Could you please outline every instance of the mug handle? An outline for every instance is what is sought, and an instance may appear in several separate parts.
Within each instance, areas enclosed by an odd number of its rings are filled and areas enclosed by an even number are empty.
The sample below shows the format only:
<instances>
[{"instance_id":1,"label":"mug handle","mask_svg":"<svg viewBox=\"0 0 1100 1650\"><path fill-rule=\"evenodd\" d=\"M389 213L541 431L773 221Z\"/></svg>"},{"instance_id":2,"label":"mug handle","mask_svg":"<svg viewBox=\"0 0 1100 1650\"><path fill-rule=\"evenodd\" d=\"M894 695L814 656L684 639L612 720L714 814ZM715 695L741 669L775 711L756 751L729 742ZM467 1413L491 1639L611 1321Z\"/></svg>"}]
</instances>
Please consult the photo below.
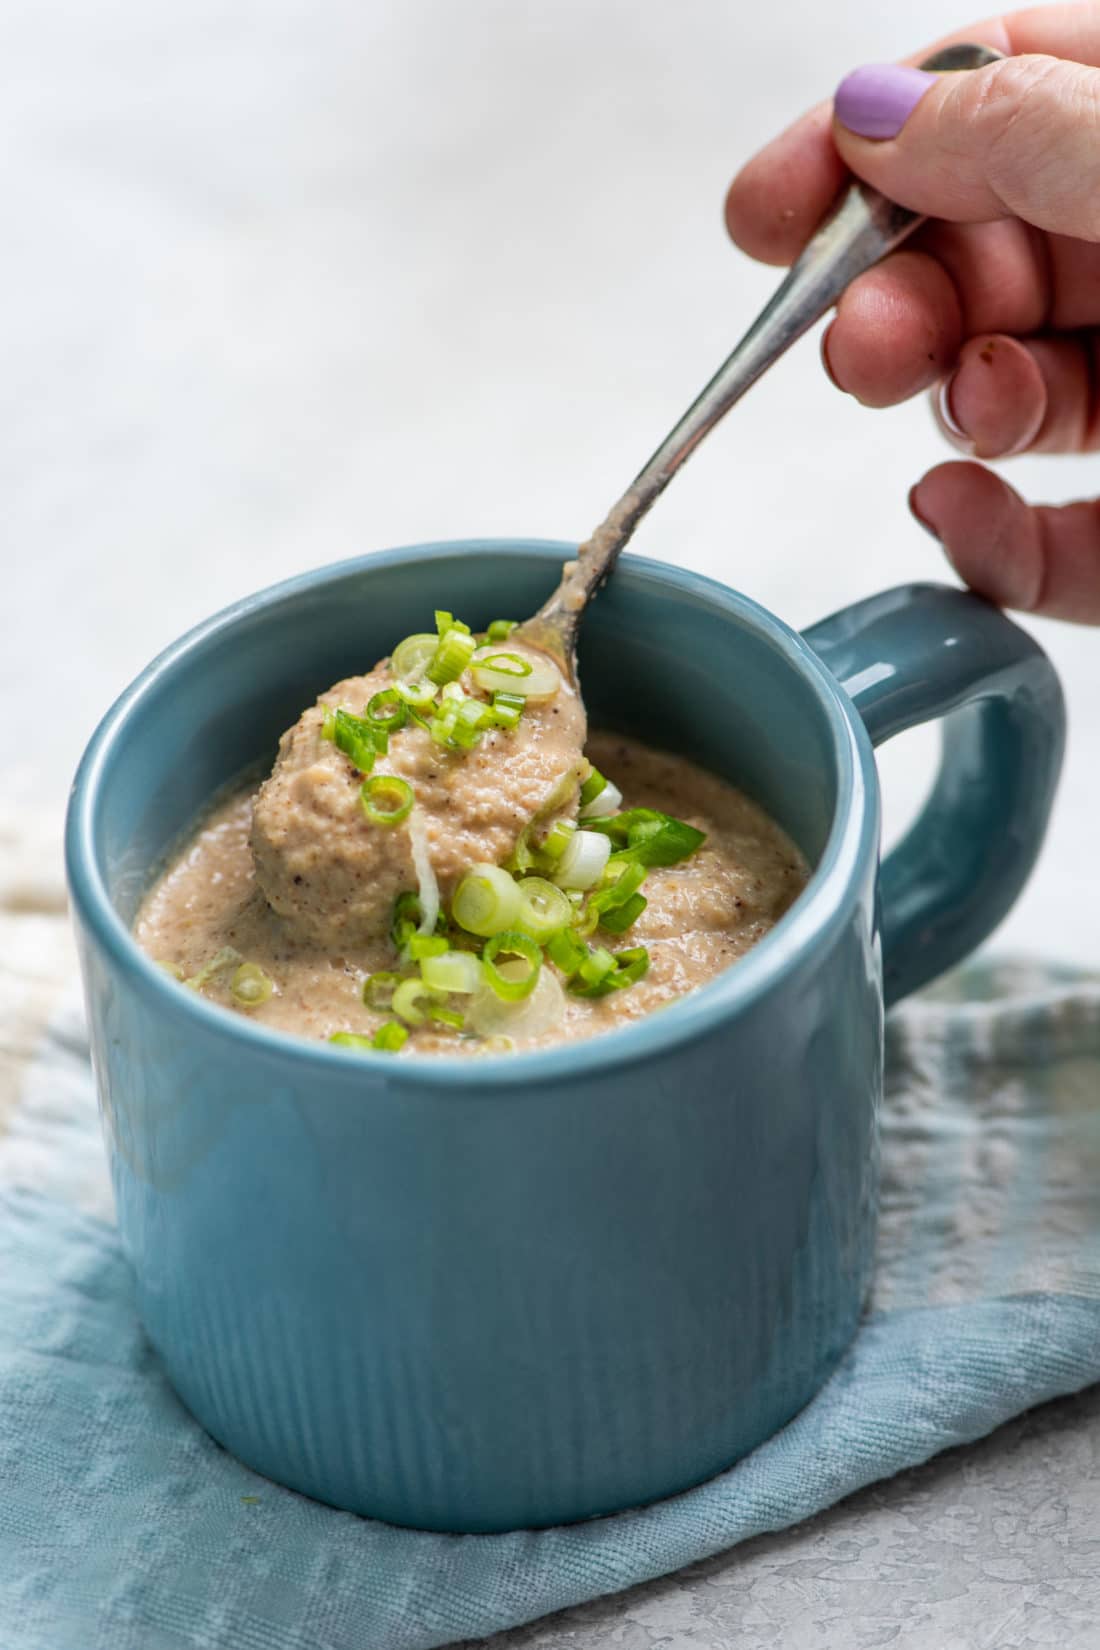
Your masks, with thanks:
<instances>
[{"instance_id":1,"label":"mug handle","mask_svg":"<svg viewBox=\"0 0 1100 1650\"><path fill-rule=\"evenodd\" d=\"M874 746L909 728L934 718L944 717L941 764L932 794L913 827L881 864L880 889L885 1002L889 1006L961 960L988 936L1012 906L1032 869L1044 837L1059 776L1065 740L1065 706L1057 674L1035 641L984 599L951 587L923 584L902 586L857 603L812 626L803 635L857 708Z\"/></svg>"}]
</instances>

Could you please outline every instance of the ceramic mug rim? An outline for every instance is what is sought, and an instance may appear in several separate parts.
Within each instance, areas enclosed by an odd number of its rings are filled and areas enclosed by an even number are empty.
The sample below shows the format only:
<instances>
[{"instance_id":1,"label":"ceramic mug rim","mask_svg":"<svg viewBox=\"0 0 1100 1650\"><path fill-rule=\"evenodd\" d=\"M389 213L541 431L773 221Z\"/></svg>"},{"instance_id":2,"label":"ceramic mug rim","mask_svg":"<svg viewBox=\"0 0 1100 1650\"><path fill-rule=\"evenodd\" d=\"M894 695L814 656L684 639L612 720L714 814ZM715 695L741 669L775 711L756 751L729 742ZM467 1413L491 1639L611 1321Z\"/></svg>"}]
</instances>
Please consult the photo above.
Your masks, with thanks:
<instances>
[{"instance_id":1,"label":"ceramic mug rim","mask_svg":"<svg viewBox=\"0 0 1100 1650\"><path fill-rule=\"evenodd\" d=\"M796 905L737 964L661 1011L603 1035L523 1054L473 1059L459 1056L402 1061L383 1053L363 1052L356 1057L395 1089L432 1087L485 1093L537 1088L565 1077L575 1080L670 1053L744 1011L775 987L795 964L805 964L828 943L856 905L867 860L878 848L877 776L870 742L854 706L805 639L760 604L713 579L647 556L626 555L616 576L696 599L763 638L814 692L831 736L836 775L836 806L824 849ZM204 648L221 643L242 622L332 584L376 570L460 554L506 554L563 560L576 553L574 544L542 539L485 538L436 541L360 554L275 583L232 603L191 628L151 660L108 709L85 748L70 794L64 842L72 904L114 967L161 1010L233 1047L324 1074L349 1071L347 1052L234 1016L197 994L186 993L140 948L114 907L98 865L96 825L99 797L110 782L115 751L132 721L141 716L150 692Z\"/></svg>"}]
</instances>

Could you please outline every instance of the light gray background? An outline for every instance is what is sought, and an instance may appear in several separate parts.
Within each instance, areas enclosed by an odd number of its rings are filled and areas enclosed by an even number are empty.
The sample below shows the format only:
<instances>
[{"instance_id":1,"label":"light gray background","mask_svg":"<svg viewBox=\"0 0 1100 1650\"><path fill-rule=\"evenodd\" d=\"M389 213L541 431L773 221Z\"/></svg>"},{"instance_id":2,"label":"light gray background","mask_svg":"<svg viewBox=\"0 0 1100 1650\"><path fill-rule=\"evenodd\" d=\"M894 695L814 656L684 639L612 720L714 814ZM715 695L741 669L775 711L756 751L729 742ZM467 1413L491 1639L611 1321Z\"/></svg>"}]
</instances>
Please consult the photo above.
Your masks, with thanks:
<instances>
[{"instance_id":1,"label":"light gray background","mask_svg":"<svg viewBox=\"0 0 1100 1650\"><path fill-rule=\"evenodd\" d=\"M525 534L577 538L592 527L733 342L776 279L731 250L720 224L725 184L752 147L858 63L896 54L965 19L949 0L901 6L746 0L188 0L10 0L0 19L0 219L4 227L0 466L0 812L37 807L48 841L81 745L109 700L155 651L194 621L262 583L369 548L446 536ZM1022 1422L997 1440L862 1496L828 1517L667 1582L497 1641L502 1646L880 1646L937 1650L1096 1645L1096 1399L1086 1397ZM870 414L830 389L806 340L693 460L639 534L638 549L729 580L797 625L870 590L905 579L945 576L936 548L907 517L906 488L943 450L923 405ZM1093 962L1100 900L1095 824L1100 792L1100 635L1034 624L1063 672L1074 720L1069 765L1048 850L1000 943ZM911 815L927 783L936 741L924 732L883 753L890 832ZM1033 495L1059 499L1100 484L1095 465L1031 459L1013 467Z\"/></svg>"}]
</instances>

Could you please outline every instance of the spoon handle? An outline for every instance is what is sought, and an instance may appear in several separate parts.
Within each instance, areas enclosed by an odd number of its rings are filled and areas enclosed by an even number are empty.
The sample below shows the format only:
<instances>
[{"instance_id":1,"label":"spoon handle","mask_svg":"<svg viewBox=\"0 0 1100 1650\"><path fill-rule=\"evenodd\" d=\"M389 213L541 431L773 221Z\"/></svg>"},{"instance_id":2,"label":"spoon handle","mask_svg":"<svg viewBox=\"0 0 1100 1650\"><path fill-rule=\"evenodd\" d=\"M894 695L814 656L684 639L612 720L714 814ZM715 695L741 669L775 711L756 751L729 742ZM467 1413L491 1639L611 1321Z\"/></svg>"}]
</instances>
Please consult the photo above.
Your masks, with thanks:
<instances>
[{"instance_id":1,"label":"spoon handle","mask_svg":"<svg viewBox=\"0 0 1100 1650\"><path fill-rule=\"evenodd\" d=\"M844 190L777 290L720 369L654 453L600 527L581 548L576 561L568 564L560 585L530 624L559 657L570 659L580 615L591 596L602 586L635 528L700 441L757 380L800 337L830 309L850 283L902 243L924 219L857 179ZM1002 56L990 47L960 43L939 51L921 66L939 72L979 68Z\"/></svg>"}]
</instances>

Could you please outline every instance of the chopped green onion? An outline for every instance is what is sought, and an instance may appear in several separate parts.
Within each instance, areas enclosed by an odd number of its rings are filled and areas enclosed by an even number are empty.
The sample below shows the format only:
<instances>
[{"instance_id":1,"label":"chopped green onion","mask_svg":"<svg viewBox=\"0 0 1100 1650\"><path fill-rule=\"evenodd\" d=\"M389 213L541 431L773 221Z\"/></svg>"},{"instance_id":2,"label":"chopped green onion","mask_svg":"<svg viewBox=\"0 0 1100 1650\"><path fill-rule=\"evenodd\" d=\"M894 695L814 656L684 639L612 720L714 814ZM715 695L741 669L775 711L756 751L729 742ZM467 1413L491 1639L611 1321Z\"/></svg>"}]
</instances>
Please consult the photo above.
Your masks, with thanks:
<instances>
[{"instance_id":1,"label":"chopped green onion","mask_svg":"<svg viewBox=\"0 0 1100 1650\"><path fill-rule=\"evenodd\" d=\"M515 652L506 651L490 652L484 648L479 651L477 667L479 671L489 672L508 678L513 692L519 683L533 674L533 666L530 660Z\"/></svg>"},{"instance_id":2,"label":"chopped green onion","mask_svg":"<svg viewBox=\"0 0 1100 1650\"><path fill-rule=\"evenodd\" d=\"M488 645L477 650L472 659L471 673L477 686L487 693L501 691L521 694L532 703L545 701L555 696L562 686L562 675L552 659L542 653L507 650L502 652Z\"/></svg>"},{"instance_id":3,"label":"chopped green onion","mask_svg":"<svg viewBox=\"0 0 1100 1650\"><path fill-rule=\"evenodd\" d=\"M470 627L461 621L455 619L452 614L444 610L435 610L434 616L437 628L437 634L441 639L452 628L462 633L470 634Z\"/></svg>"},{"instance_id":4,"label":"chopped green onion","mask_svg":"<svg viewBox=\"0 0 1100 1650\"><path fill-rule=\"evenodd\" d=\"M422 1025L428 1017L431 1009L439 1004L439 996L428 988L422 979L405 979L394 992L392 1002L392 1011L412 1026Z\"/></svg>"},{"instance_id":5,"label":"chopped green onion","mask_svg":"<svg viewBox=\"0 0 1100 1650\"><path fill-rule=\"evenodd\" d=\"M426 681L411 682L396 681L393 690L397 695L410 709L410 713L418 709L424 709L435 703L436 691L434 685Z\"/></svg>"},{"instance_id":6,"label":"chopped green onion","mask_svg":"<svg viewBox=\"0 0 1100 1650\"><path fill-rule=\"evenodd\" d=\"M576 990L584 988L591 990L599 987L612 976L615 970L615 955L604 947L596 947L591 949L577 971L573 985Z\"/></svg>"},{"instance_id":7,"label":"chopped green onion","mask_svg":"<svg viewBox=\"0 0 1100 1650\"><path fill-rule=\"evenodd\" d=\"M330 1036L329 1043L336 1046L344 1048L365 1051L373 1049L374 1045L373 1039L360 1035L348 1032L338 1032Z\"/></svg>"},{"instance_id":8,"label":"chopped green onion","mask_svg":"<svg viewBox=\"0 0 1100 1650\"><path fill-rule=\"evenodd\" d=\"M460 882L452 903L451 912L454 922L470 933L486 938L499 934L511 927L519 911L521 897L516 884L507 872L493 865L485 864L473 867Z\"/></svg>"},{"instance_id":9,"label":"chopped green onion","mask_svg":"<svg viewBox=\"0 0 1100 1650\"><path fill-rule=\"evenodd\" d=\"M337 748L343 752L363 774L369 774L374 764L377 752L374 731L368 722L353 715L341 708L335 711L333 740Z\"/></svg>"},{"instance_id":10,"label":"chopped green onion","mask_svg":"<svg viewBox=\"0 0 1100 1650\"><path fill-rule=\"evenodd\" d=\"M564 888L585 890L594 886L602 876L610 856L611 844L605 835L579 828L572 836L553 873L555 881Z\"/></svg>"},{"instance_id":11,"label":"chopped green onion","mask_svg":"<svg viewBox=\"0 0 1100 1650\"><path fill-rule=\"evenodd\" d=\"M458 708L454 730L454 739L461 748L470 749L478 742L483 732L493 724L494 719L492 709L482 701L468 697Z\"/></svg>"},{"instance_id":12,"label":"chopped green onion","mask_svg":"<svg viewBox=\"0 0 1100 1650\"><path fill-rule=\"evenodd\" d=\"M575 974L588 955L588 949L580 939L566 928L551 937L546 946L547 954L556 967L569 978Z\"/></svg>"},{"instance_id":13,"label":"chopped green onion","mask_svg":"<svg viewBox=\"0 0 1100 1650\"><path fill-rule=\"evenodd\" d=\"M274 983L267 973L255 963L245 962L237 968L230 982L230 992L237 1002L246 1007L252 1007L270 999L274 990Z\"/></svg>"},{"instance_id":14,"label":"chopped green onion","mask_svg":"<svg viewBox=\"0 0 1100 1650\"><path fill-rule=\"evenodd\" d=\"M611 983L617 989L623 989L639 981L648 971L650 959L648 951L645 947L635 947L616 952L616 971Z\"/></svg>"},{"instance_id":15,"label":"chopped green onion","mask_svg":"<svg viewBox=\"0 0 1100 1650\"><path fill-rule=\"evenodd\" d=\"M567 849L577 829L576 825L565 819L558 819L539 845L539 852L554 863L559 862Z\"/></svg>"},{"instance_id":16,"label":"chopped green onion","mask_svg":"<svg viewBox=\"0 0 1100 1650\"><path fill-rule=\"evenodd\" d=\"M428 1018L432 1021L449 1027L455 1030L462 1030L464 1026L464 1016L459 1012L442 1007L434 1006L428 1009Z\"/></svg>"},{"instance_id":17,"label":"chopped green onion","mask_svg":"<svg viewBox=\"0 0 1100 1650\"><path fill-rule=\"evenodd\" d=\"M649 954L645 947L634 947L615 953L599 948L592 951L570 982L570 990L576 995L587 997L603 996L614 990L625 989L643 977L649 966Z\"/></svg>"},{"instance_id":18,"label":"chopped green onion","mask_svg":"<svg viewBox=\"0 0 1100 1650\"><path fill-rule=\"evenodd\" d=\"M606 931L616 934L622 934L632 925L647 907L648 901L645 896L635 893L620 905L602 913L599 918L599 923Z\"/></svg>"},{"instance_id":19,"label":"chopped green onion","mask_svg":"<svg viewBox=\"0 0 1100 1650\"><path fill-rule=\"evenodd\" d=\"M563 990L555 972L548 968L540 968L534 991L519 1000L507 1001L498 996L488 984L471 999L467 1027L486 1038L504 1034L516 1040L537 1037L561 1022L566 1006ZM522 959L516 958L500 964L500 970L506 979L513 980L524 975L527 965Z\"/></svg>"},{"instance_id":20,"label":"chopped green onion","mask_svg":"<svg viewBox=\"0 0 1100 1650\"><path fill-rule=\"evenodd\" d=\"M379 1012L387 1012L391 1009L394 990L400 985L402 977L394 971L375 971L364 981L362 989L362 1001L367 1008Z\"/></svg>"},{"instance_id":21,"label":"chopped green onion","mask_svg":"<svg viewBox=\"0 0 1100 1650\"><path fill-rule=\"evenodd\" d=\"M621 807L623 800L622 793L612 781L606 781L593 799L583 803L578 817L583 821L606 817L616 814Z\"/></svg>"},{"instance_id":22,"label":"chopped green onion","mask_svg":"<svg viewBox=\"0 0 1100 1650\"><path fill-rule=\"evenodd\" d=\"M526 704L526 698L520 694L496 690L493 695L491 713L492 719L499 727L510 730L517 726Z\"/></svg>"},{"instance_id":23,"label":"chopped green onion","mask_svg":"<svg viewBox=\"0 0 1100 1650\"><path fill-rule=\"evenodd\" d=\"M457 710L449 707L447 713L433 717L429 725L429 731L433 740L440 745L446 747L453 747L454 733L457 717Z\"/></svg>"},{"instance_id":24,"label":"chopped green onion","mask_svg":"<svg viewBox=\"0 0 1100 1650\"><path fill-rule=\"evenodd\" d=\"M542 963L541 951L537 943L528 935L514 930L496 934L488 940L482 955L482 964L486 980L494 993L504 1001L517 1001L529 995L534 989ZM528 964L527 969L517 974L514 962L504 974L495 959L503 953L510 959L517 959Z\"/></svg>"},{"instance_id":25,"label":"chopped green onion","mask_svg":"<svg viewBox=\"0 0 1100 1650\"><path fill-rule=\"evenodd\" d=\"M431 990L446 993L470 994L476 991L482 983L483 975L480 961L473 953L466 951L445 950L442 954L429 955L421 963L421 976L424 982Z\"/></svg>"},{"instance_id":26,"label":"chopped green onion","mask_svg":"<svg viewBox=\"0 0 1100 1650\"><path fill-rule=\"evenodd\" d=\"M409 1034L407 1028L396 1021L388 1021L376 1031L370 1045L377 1050L385 1052L397 1052L406 1044Z\"/></svg>"},{"instance_id":27,"label":"chopped green onion","mask_svg":"<svg viewBox=\"0 0 1100 1650\"><path fill-rule=\"evenodd\" d=\"M480 1052L486 1054L502 1054L514 1052L516 1046L513 1038L507 1035L496 1033L485 1038L481 1046Z\"/></svg>"},{"instance_id":28,"label":"chopped green onion","mask_svg":"<svg viewBox=\"0 0 1100 1650\"><path fill-rule=\"evenodd\" d=\"M442 636L435 651L424 672L428 680L442 686L458 678L468 666L477 646L469 633L451 627Z\"/></svg>"},{"instance_id":29,"label":"chopped green onion","mask_svg":"<svg viewBox=\"0 0 1100 1650\"><path fill-rule=\"evenodd\" d=\"M579 802L582 809L592 802L606 789L608 782L599 770L592 766L588 775L582 784L579 795Z\"/></svg>"},{"instance_id":30,"label":"chopped green onion","mask_svg":"<svg viewBox=\"0 0 1100 1650\"><path fill-rule=\"evenodd\" d=\"M523 874L539 865L540 856L532 849L530 838L534 821L525 825L518 835L513 851L505 863L508 870Z\"/></svg>"},{"instance_id":31,"label":"chopped green onion","mask_svg":"<svg viewBox=\"0 0 1100 1650\"><path fill-rule=\"evenodd\" d=\"M513 630L517 628L518 621L497 619L491 622L486 633L488 643L494 643L505 641Z\"/></svg>"},{"instance_id":32,"label":"chopped green onion","mask_svg":"<svg viewBox=\"0 0 1100 1650\"><path fill-rule=\"evenodd\" d=\"M391 927L391 938L398 951L405 951L412 936L418 932L424 920L425 915L419 895L412 891L404 891L398 897L395 903ZM441 914L435 924L437 932L446 926Z\"/></svg>"},{"instance_id":33,"label":"chopped green onion","mask_svg":"<svg viewBox=\"0 0 1100 1650\"><path fill-rule=\"evenodd\" d=\"M633 858L624 859L613 855L604 878L610 878L600 892L592 897L592 903L598 903L601 909L612 909L622 904L640 889L647 877L647 867Z\"/></svg>"},{"instance_id":34,"label":"chopped green onion","mask_svg":"<svg viewBox=\"0 0 1100 1650\"><path fill-rule=\"evenodd\" d=\"M185 978L184 970L180 965L169 960L157 960L157 966L178 982L183 982Z\"/></svg>"},{"instance_id":35,"label":"chopped green onion","mask_svg":"<svg viewBox=\"0 0 1100 1650\"><path fill-rule=\"evenodd\" d=\"M229 966L241 964L244 960L238 950L231 946L220 949L209 962L199 969L198 973L182 982L189 987L198 991L212 977Z\"/></svg>"},{"instance_id":36,"label":"chopped green onion","mask_svg":"<svg viewBox=\"0 0 1100 1650\"><path fill-rule=\"evenodd\" d=\"M415 799L411 785L401 777L390 775L376 775L365 780L360 792L360 800L363 812L370 822L378 826L391 827L403 822L410 815Z\"/></svg>"},{"instance_id":37,"label":"chopped green onion","mask_svg":"<svg viewBox=\"0 0 1100 1650\"><path fill-rule=\"evenodd\" d=\"M366 707L366 720L372 724L376 731L395 732L405 725L408 715L408 706L395 688L384 689L372 696Z\"/></svg>"},{"instance_id":38,"label":"chopped green onion","mask_svg":"<svg viewBox=\"0 0 1100 1650\"><path fill-rule=\"evenodd\" d=\"M438 640L436 635L428 633L416 633L405 638L393 652L390 662L391 673L403 683L419 682L424 675L428 666L436 651Z\"/></svg>"},{"instance_id":39,"label":"chopped green onion","mask_svg":"<svg viewBox=\"0 0 1100 1650\"><path fill-rule=\"evenodd\" d=\"M676 864L692 855L706 839L704 832L657 810L637 808L603 819L591 820L591 830L605 835L628 856L647 866Z\"/></svg>"},{"instance_id":40,"label":"chopped green onion","mask_svg":"<svg viewBox=\"0 0 1100 1650\"><path fill-rule=\"evenodd\" d=\"M404 949L410 961L421 961L443 955L448 949L448 940L442 935L426 935L418 932L410 936Z\"/></svg>"},{"instance_id":41,"label":"chopped green onion","mask_svg":"<svg viewBox=\"0 0 1100 1650\"><path fill-rule=\"evenodd\" d=\"M645 880L647 873L645 866L628 855L615 855L609 862L608 870L614 872L614 879L589 898L581 927L582 932L591 934L598 925L613 933L622 933L632 924L646 907L648 902L638 891Z\"/></svg>"},{"instance_id":42,"label":"chopped green onion","mask_svg":"<svg viewBox=\"0 0 1100 1650\"><path fill-rule=\"evenodd\" d=\"M323 710L321 732L321 737L327 741L334 742L336 725L336 712L334 707L325 704Z\"/></svg>"},{"instance_id":43,"label":"chopped green onion","mask_svg":"<svg viewBox=\"0 0 1100 1650\"><path fill-rule=\"evenodd\" d=\"M565 894L551 883L539 877L528 877L519 882L520 905L514 920L516 928L541 942L570 923L573 914L571 905Z\"/></svg>"}]
</instances>

